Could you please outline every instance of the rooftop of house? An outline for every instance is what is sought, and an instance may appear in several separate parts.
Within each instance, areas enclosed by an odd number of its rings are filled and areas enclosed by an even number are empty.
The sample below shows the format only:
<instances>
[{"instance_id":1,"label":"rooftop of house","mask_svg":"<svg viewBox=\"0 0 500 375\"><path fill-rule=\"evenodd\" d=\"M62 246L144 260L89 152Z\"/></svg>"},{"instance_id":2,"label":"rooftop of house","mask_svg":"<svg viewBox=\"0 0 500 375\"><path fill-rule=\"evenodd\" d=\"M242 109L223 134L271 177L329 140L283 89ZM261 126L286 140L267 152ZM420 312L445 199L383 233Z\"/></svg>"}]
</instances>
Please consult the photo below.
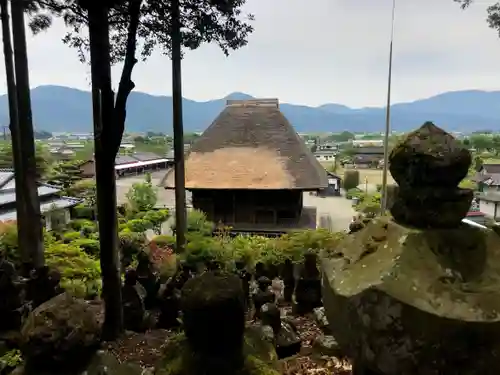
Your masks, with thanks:
<instances>
[{"instance_id":1,"label":"rooftop of house","mask_svg":"<svg viewBox=\"0 0 500 375\"><path fill-rule=\"evenodd\" d=\"M483 164L479 170L474 177L473 180L477 182L483 182L491 186L500 186L500 164Z\"/></svg>"},{"instance_id":2,"label":"rooftop of house","mask_svg":"<svg viewBox=\"0 0 500 375\"><path fill-rule=\"evenodd\" d=\"M354 151L353 151L356 155L367 154L384 154L384 147L382 146L378 147L362 147L354 148Z\"/></svg>"},{"instance_id":3,"label":"rooftop of house","mask_svg":"<svg viewBox=\"0 0 500 375\"><path fill-rule=\"evenodd\" d=\"M327 187L326 173L314 156L279 109L279 101L275 99L256 99L252 100L228 100L225 108L208 128L193 144L185 163L185 181L187 189L291 189L312 190ZM169 171L162 182L166 188L173 188L175 184L174 172Z\"/></svg>"},{"instance_id":4,"label":"rooftop of house","mask_svg":"<svg viewBox=\"0 0 500 375\"><path fill-rule=\"evenodd\" d=\"M0 169L0 221L15 220L17 217L16 208L12 206L16 203L16 187L14 171L11 169ZM69 197L61 196L61 189L55 186L39 183L38 186L38 194L40 201L40 210L43 213L57 209L61 209L71 207L81 202L81 200L73 197Z\"/></svg>"}]
</instances>

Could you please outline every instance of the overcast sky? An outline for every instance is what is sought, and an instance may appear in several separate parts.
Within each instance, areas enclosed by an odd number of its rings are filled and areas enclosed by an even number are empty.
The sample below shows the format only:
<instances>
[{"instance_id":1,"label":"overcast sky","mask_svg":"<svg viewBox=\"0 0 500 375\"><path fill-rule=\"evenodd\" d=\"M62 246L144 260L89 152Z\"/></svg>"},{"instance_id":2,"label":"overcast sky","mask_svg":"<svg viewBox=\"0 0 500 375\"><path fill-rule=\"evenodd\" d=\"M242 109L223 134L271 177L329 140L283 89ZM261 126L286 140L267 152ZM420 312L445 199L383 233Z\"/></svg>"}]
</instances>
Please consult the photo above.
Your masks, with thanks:
<instances>
[{"instance_id":1,"label":"overcast sky","mask_svg":"<svg viewBox=\"0 0 500 375\"><path fill-rule=\"evenodd\" d=\"M226 58L216 46L208 45L187 54L183 64L183 96L195 100L208 100L223 97L232 92L238 91L261 97L277 97L283 102L311 105L338 103L354 107L371 106L383 106L386 99L390 22L392 0L247 0L246 11L255 14L254 31L247 46ZM475 6L464 12L451 0L397 0L394 53L393 88L393 102L410 101L447 91L469 89L500 90L500 41L496 31L488 28L485 19L487 6L492 0L477 0ZM48 32L29 39L29 52L32 87L47 84L63 85L89 90L89 69L78 61L76 52L63 45L60 40L65 31L64 24L58 23ZM170 60L156 53L147 63L138 63L134 74L137 90L160 95L171 95ZM0 75L0 92L5 92L5 75L2 63ZM119 71L117 66L114 72L117 81Z\"/></svg>"}]
</instances>

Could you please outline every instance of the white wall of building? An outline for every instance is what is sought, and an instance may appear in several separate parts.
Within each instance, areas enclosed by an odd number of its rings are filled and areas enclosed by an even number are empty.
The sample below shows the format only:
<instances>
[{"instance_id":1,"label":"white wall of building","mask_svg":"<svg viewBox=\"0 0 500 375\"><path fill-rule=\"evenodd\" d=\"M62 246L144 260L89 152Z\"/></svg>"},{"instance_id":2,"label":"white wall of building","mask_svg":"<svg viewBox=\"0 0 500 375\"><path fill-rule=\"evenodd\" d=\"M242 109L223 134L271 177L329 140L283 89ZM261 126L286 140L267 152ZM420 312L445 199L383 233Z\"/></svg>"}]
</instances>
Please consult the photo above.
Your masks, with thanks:
<instances>
[{"instance_id":1,"label":"white wall of building","mask_svg":"<svg viewBox=\"0 0 500 375\"><path fill-rule=\"evenodd\" d=\"M500 218L500 202L492 202L481 199L479 203L479 211L494 219L495 220L499 220Z\"/></svg>"}]
</instances>

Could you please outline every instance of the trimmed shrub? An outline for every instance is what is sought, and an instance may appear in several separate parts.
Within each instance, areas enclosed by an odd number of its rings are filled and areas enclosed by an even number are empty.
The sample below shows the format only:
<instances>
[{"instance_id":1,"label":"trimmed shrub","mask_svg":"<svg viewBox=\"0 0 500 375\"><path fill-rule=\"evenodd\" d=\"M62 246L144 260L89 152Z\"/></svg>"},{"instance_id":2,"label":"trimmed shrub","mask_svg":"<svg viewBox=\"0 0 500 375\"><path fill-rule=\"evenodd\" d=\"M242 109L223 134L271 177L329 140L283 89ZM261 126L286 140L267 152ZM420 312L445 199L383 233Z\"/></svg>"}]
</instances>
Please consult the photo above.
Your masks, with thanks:
<instances>
[{"instance_id":1,"label":"trimmed shrub","mask_svg":"<svg viewBox=\"0 0 500 375\"><path fill-rule=\"evenodd\" d=\"M84 250L87 254L94 257L98 257L100 252L100 244L98 240L85 238L81 238L72 242L73 245L78 246Z\"/></svg>"},{"instance_id":2,"label":"trimmed shrub","mask_svg":"<svg viewBox=\"0 0 500 375\"><path fill-rule=\"evenodd\" d=\"M79 204L73 208L73 216L78 219L82 219L95 220L96 215L95 214L95 208L93 207L86 206L82 204Z\"/></svg>"},{"instance_id":3,"label":"trimmed shrub","mask_svg":"<svg viewBox=\"0 0 500 375\"><path fill-rule=\"evenodd\" d=\"M75 231L80 231L83 229L82 228L90 226L90 227L94 227L95 225L93 221L86 219L76 219L72 220L68 223L69 227Z\"/></svg>"},{"instance_id":4,"label":"trimmed shrub","mask_svg":"<svg viewBox=\"0 0 500 375\"><path fill-rule=\"evenodd\" d=\"M127 266L131 264L136 257L144 248L146 244L146 237L144 233L140 233L128 231L121 231L119 234L120 249L122 260L122 265Z\"/></svg>"},{"instance_id":5,"label":"trimmed shrub","mask_svg":"<svg viewBox=\"0 0 500 375\"><path fill-rule=\"evenodd\" d=\"M57 270L61 273L61 285L70 294L80 297L93 297L99 295L101 287L100 267L99 262L91 257L79 247L72 244L64 244L56 242L46 247L45 251L46 265Z\"/></svg>"},{"instance_id":6,"label":"trimmed shrub","mask_svg":"<svg viewBox=\"0 0 500 375\"><path fill-rule=\"evenodd\" d=\"M346 170L344 173L343 185L345 190L349 190L355 188L359 185L360 182L359 171L355 170Z\"/></svg>"},{"instance_id":7,"label":"trimmed shrub","mask_svg":"<svg viewBox=\"0 0 500 375\"><path fill-rule=\"evenodd\" d=\"M64 243L69 243L82 238L82 234L80 232L74 231L69 231L71 232L66 232L62 234L62 239Z\"/></svg>"},{"instance_id":8,"label":"trimmed shrub","mask_svg":"<svg viewBox=\"0 0 500 375\"><path fill-rule=\"evenodd\" d=\"M132 219L134 220L129 220L126 225L126 228L130 229L131 232L144 232L149 229L152 229L153 225L152 223L146 220L138 219Z\"/></svg>"}]
</instances>

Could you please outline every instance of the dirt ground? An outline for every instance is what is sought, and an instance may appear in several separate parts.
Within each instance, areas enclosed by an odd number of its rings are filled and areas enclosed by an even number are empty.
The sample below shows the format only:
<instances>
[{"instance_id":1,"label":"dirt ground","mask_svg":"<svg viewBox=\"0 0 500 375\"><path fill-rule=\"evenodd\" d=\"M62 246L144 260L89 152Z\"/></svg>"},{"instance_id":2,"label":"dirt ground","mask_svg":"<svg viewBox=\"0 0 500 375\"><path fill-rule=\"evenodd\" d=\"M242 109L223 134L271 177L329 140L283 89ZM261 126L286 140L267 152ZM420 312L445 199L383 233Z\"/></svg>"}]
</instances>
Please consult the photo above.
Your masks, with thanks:
<instances>
[{"instance_id":1,"label":"dirt ground","mask_svg":"<svg viewBox=\"0 0 500 375\"><path fill-rule=\"evenodd\" d=\"M299 331L302 341L302 349L300 354L281 361L280 365L282 375L352 375L351 366L348 361L334 357L315 354L312 348L313 341L323 333L321 331L310 315L303 317L295 317L294 321ZM130 333L119 341L109 345L108 350L115 354L121 362L129 362L138 364L145 368L152 368L161 357L163 349L172 335L172 331L160 330L152 330L142 334L134 333Z\"/></svg>"}]
</instances>

